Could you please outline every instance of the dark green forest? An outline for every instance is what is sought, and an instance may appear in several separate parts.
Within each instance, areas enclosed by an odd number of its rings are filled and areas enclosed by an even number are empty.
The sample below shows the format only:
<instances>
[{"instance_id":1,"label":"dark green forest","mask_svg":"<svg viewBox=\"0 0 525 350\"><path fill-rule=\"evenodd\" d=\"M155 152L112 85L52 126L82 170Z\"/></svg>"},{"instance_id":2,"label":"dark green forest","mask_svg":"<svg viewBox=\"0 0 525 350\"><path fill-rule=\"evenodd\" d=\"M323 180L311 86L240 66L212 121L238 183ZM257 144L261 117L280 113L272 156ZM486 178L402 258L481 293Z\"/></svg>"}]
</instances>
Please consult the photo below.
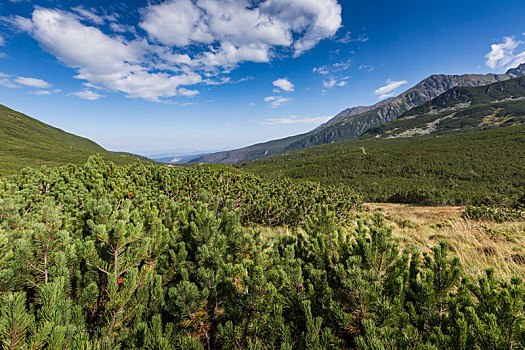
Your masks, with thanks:
<instances>
[{"instance_id":1,"label":"dark green forest","mask_svg":"<svg viewBox=\"0 0 525 350\"><path fill-rule=\"evenodd\" d=\"M319 146L246 163L238 163L237 167L271 179L289 178L298 181L305 180L316 181L324 185L348 185L363 195L365 201L378 202L408 203L426 205L492 205L514 206L525 190L525 125L512 126L452 135L436 136L431 135L408 139L364 139Z\"/></svg>"},{"instance_id":2,"label":"dark green forest","mask_svg":"<svg viewBox=\"0 0 525 350\"><path fill-rule=\"evenodd\" d=\"M250 175L215 167L170 168L145 164L118 166L93 156L84 166L69 165L57 168L25 169L18 174L0 179L0 344L7 349L413 349L519 349L525 347L525 289L520 279L498 280L490 270L472 279L463 274L458 258L452 258L445 243L435 246L432 254L400 250L381 214L360 215L361 198L345 186L323 187L315 183L293 183L288 180L266 180ZM272 238L261 236L259 226L287 225L293 234Z\"/></svg>"}]
</instances>

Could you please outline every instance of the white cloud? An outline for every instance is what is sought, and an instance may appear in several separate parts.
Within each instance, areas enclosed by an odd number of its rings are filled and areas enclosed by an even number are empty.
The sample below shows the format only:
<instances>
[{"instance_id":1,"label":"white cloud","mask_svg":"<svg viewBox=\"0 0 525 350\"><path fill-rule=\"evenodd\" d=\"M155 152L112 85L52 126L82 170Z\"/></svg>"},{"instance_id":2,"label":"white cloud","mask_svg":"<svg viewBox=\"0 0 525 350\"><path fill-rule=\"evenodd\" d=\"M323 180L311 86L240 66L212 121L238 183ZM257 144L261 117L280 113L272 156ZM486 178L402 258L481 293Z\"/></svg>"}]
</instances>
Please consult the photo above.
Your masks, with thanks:
<instances>
[{"instance_id":1,"label":"white cloud","mask_svg":"<svg viewBox=\"0 0 525 350\"><path fill-rule=\"evenodd\" d=\"M16 83L21 84L26 86L31 87L43 89L49 88L53 85L43 80L35 78L19 77L18 77L14 80L15 82Z\"/></svg>"},{"instance_id":2,"label":"white cloud","mask_svg":"<svg viewBox=\"0 0 525 350\"><path fill-rule=\"evenodd\" d=\"M81 91L75 92L68 94L74 96L75 96L81 99L88 100L96 100L102 97L103 96L95 92L88 90L83 90Z\"/></svg>"},{"instance_id":3,"label":"white cloud","mask_svg":"<svg viewBox=\"0 0 525 350\"><path fill-rule=\"evenodd\" d=\"M52 54L65 65L76 70L76 78L110 91L121 92L129 97L161 102L178 95L195 96L197 90L181 87L199 84L221 84L230 82L230 78L225 76L243 62L268 62L273 58L290 52L297 56L312 48L321 40L333 37L341 25L341 7L336 0L269 0L254 3L250 0L168 0L149 5L139 11L141 18L137 25L145 31L147 37L140 37L132 24L119 24L114 16L101 15L94 10L83 6L74 7L71 12L55 9L36 7L30 18L12 16L8 18L9 22L34 37L45 50ZM130 40L128 36L117 34L129 32L136 38Z\"/></svg>"},{"instance_id":4,"label":"white cloud","mask_svg":"<svg viewBox=\"0 0 525 350\"><path fill-rule=\"evenodd\" d=\"M343 37L340 37L336 39L336 42L346 44L352 42L358 42L363 43L368 41L370 39L369 38L363 35L361 35L357 37L354 37L350 34L352 33L348 31Z\"/></svg>"},{"instance_id":5,"label":"white cloud","mask_svg":"<svg viewBox=\"0 0 525 350\"><path fill-rule=\"evenodd\" d=\"M38 90L34 92L33 93L33 94L38 95L47 95L51 94L51 91L47 90Z\"/></svg>"},{"instance_id":6,"label":"white cloud","mask_svg":"<svg viewBox=\"0 0 525 350\"><path fill-rule=\"evenodd\" d=\"M314 67L312 71L319 74L324 75L332 74L344 71L350 68L352 61L351 59L344 61L335 63L330 65L325 65L318 67Z\"/></svg>"},{"instance_id":7,"label":"white cloud","mask_svg":"<svg viewBox=\"0 0 525 350\"><path fill-rule=\"evenodd\" d=\"M392 97L396 94L394 93L384 93L386 94L382 94L378 96L378 99L381 100Z\"/></svg>"},{"instance_id":8,"label":"white cloud","mask_svg":"<svg viewBox=\"0 0 525 350\"><path fill-rule=\"evenodd\" d=\"M374 66L370 65L360 65L359 68L359 70L366 70L368 72L372 72L374 70Z\"/></svg>"},{"instance_id":9,"label":"white cloud","mask_svg":"<svg viewBox=\"0 0 525 350\"><path fill-rule=\"evenodd\" d=\"M158 4L148 6L143 11L143 19L140 25L150 37L165 45L183 47L191 44L202 45L215 44L203 57L216 65L236 64L243 61L268 62L271 56L271 50L275 47L293 47L295 57L314 47L321 40L332 37L341 25L341 7L336 0L315 1L311 0L268 0L257 5L247 0L226 0L222 1L206 0L169 0Z\"/></svg>"},{"instance_id":10,"label":"white cloud","mask_svg":"<svg viewBox=\"0 0 525 350\"><path fill-rule=\"evenodd\" d=\"M178 94L184 96L188 97L192 97L198 95L200 92L197 90L191 90L184 88L179 88L178 90Z\"/></svg>"},{"instance_id":11,"label":"white cloud","mask_svg":"<svg viewBox=\"0 0 525 350\"><path fill-rule=\"evenodd\" d=\"M9 88L18 88L19 86L12 82L7 76L2 73L0 73L0 86L6 87Z\"/></svg>"},{"instance_id":12,"label":"white cloud","mask_svg":"<svg viewBox=\"0 0 525 350\"><path fill-rule=\"evenodd\" d=\"M313 68L313 73L317 73L322 75L326 78L323 81L323 87L328 89L337 86L342 87L347 85L347 80L351 77L347 76L340 76L341 72L348 70L352 64L352 60L348 58L348 60L318 67Z\"/></svg>"},{"instance_id":13,"label":"white cloud","mask_svg":"<svg viewBox=\"0 0 525 350\"><path fill-rule=\"evenodd\" d=\"M110 23L110 27L114 32L119 33L124 33L128 32L131 33L136 34L136 30L134 26L121 24L115 22L111 22L113 23Z\"/></svg>"},{"instance_id":14,"label":"white cloud","mask_svg":"<svg viewBox=\"0 0 525 350\"><path fill-rule=\"evenodd\" d=\"M111 90L124 92L130 97L139 97L149 100L158 101L162 98L176 96L178 86L196 84L202 80L200 75L192 72L182 73L174 75L163 72L153 72L149 71L145 60L146 50L144 43L135 41L131 42L125 42L111 37L94 27L82 25L74 15L63 11L38 8L33 12L30 32L41 45L68 66L76 69L78 73L75 78L85 80L93 84L105 87ZM88 93L80 96L95 97L95 95Z\"/></svg>"},{"instance_id":15,"label":"white cloud","mask_svg":"<svg viewBox=\"0 0 525 350\"><path fill-rule=\"evenodd\" d=\"M100 25L104 23L104 18L96 14L94 10L85 8L84 6L80 5L73 8L71 9L75 12L83 19L87 20L95 24L96 24Z\"/></svg>"},{"instance_id":16,"label":"white cloud","mask_svg":"<svg viewBox=\"0 0 525 350\"><path fill-rule=\"evenodd\" d=\"M323 87L327 88L331 88L335 86L337 82L336 80L332 78L333 79L331 79L327 81L323 81Z\"/></svg>"},{"instance_id":17,"label":"white cloud","mask_svg":"<svg viewBox=\"0 0 525 350\"><path fill-rule=\"evenodd\" d=\"M10 75L0 72L0 85L5 87L12 88L18 88L22 85L33 88L43 89L47 89L53 86L49 83L41 79L33 78L18 76Z\"/></svg>"},{"instance_id":18,"label":"white cloud","mask_svg":"<svg viewBox=\"0 0 525 350\"><path fill-rule=\"evenodd\" d=\"M341 87L343 87L347 85L347 81L350 77L335 78L333 77L328 80L323 80L323 87L326 88L332 88L336 86Z\"/></svg>"},{"instance_id":19,"label":"white cloud","mask_svg":"<svg viewBox=\"0 0 525 350\"><path fill-rule=\"evenodd\" d=\"M329 69L328 71L328 66L324 65L325 66L318 67L314 67L312 71L314 72L312 73L317 73L322 75L326 75L330 73Z\"/></svg>"},{"instance_id":20,"label":"white cloud","mask_svg":"<svg viewBox=\"0 0 525 350\"><path fill-rule=\"evenodd\" d=\"M272 108L275 108L280 106L283 104L288 102L292 100L292 98L279 96L269 96L264 99L265 102L269 102Z\"/></svg>"},{"instance_id":21,"label":"white cloud","mask_svg":"<svg viewBox=\"0 0 525 350\"><path fill-rule=\"evenodd\" d=\"M1 35L0 38L0 47L5 45L5 40Z\"/></svg>"},{"instance_id":22,"label":"white cloud","mask_svg":"<svg viewBox=\"0 0 525 350\"><path fill-rule=\"evenodd\" d=\"M284 91L289 92L293 92L294 90L294 84L290 82L287 78L282 78L275 80L272 84L276 87L277 87Z\"/></svg>"},{"instance_id":23,"label":"white cloud","mask_svg":"<svg viewBox=\"0 0 525 350\"><path fill-rule=\"evenodd\" d=\"M487 58L486 65L492 69L501 68L507 68L505 69L513 68L524 62L525 62L525 51L519 53L515 53L516 49L519 45L523 44L523 42L517 40L513 37L504 37L504 41L502 43L496 44L491 45L491 51L484 57Z\"/></svg>"},{"instance_id":24,"label":"white cloud","mask_svg":"<svg viewBox=\"0 0 525 350\"><path fill-rule=\"evenodd\" d=\"M264 124L274 125L277 124L321 124L333 118L332 116L307 117L301 117L293 115L288 117L274 118L270 118L266 119L261 123Z\"/></svg>"},{"instance_id":25,"label":"white cloud","mask_svg":"<svg viewBox=\"0 0 525 350\"><path fill-rule=\"evenodd\" d=\"M399 87L405 84L407 84L407 80L397 81L393 81L389 79L387 81L385 85L379 88L374 91L374 94L379 95L378 99L383 99L394 95L392 92Z\"/></svg>"}]
</instances>

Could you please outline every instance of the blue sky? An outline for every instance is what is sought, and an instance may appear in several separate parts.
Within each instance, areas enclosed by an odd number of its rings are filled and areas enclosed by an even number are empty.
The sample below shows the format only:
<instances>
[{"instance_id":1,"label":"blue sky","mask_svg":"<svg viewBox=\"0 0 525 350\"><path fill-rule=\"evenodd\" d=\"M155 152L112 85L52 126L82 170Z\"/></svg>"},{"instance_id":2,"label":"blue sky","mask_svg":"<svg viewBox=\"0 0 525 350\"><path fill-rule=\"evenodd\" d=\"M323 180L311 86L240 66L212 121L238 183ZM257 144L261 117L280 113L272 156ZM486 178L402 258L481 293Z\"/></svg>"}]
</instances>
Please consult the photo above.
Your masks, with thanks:
<instances>
[{"instance_id":1,"label":"blue sky","mask_svg":"<svg viewBox=\"0 0 525 350\"><path fill-rule=\"evenodd\" d=\"M108 149L142 153L224 150L309 131L347 107L372 104L383 98L400 93L432 73L452 74L500 72L525 61L525 1L395 1L302 0L181 0L112 2L107 6L106 1L4 0L0 4L0 103L70 132L90 138Z\"/></svg>"}]
</instances>

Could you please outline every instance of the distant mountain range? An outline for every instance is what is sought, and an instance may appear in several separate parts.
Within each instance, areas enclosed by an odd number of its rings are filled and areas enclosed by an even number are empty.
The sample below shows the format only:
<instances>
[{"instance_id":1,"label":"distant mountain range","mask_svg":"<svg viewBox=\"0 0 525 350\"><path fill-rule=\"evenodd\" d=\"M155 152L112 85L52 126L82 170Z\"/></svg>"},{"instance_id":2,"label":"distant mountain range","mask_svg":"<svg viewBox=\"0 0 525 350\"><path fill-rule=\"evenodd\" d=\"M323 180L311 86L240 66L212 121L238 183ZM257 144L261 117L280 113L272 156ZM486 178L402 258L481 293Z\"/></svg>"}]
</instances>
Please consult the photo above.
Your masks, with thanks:
<instances>
[{"instance_id":1,"label":"distant mountain range","mask_svg":"<svg viewBox=\"0 0 525 350\"><path fill-rule=\"evenodd\" d=\"M204 163L230 164L257 159L318 145L355 139L362 135L370 129L396 119L404 113L427 102L456 87L475 87L525 76L525 63L516 68L510 69L504 74L488 74L482 75L476 74L454 75L432 75L398 96L380 102L372 106L363 106L346 109L324 124L307 133L258 144L239 149L209 154L188 160L188 163Z\"/></svg>"},{"instance_id":2,"label":"distant mountain range","mask_svg":"<svg viewBox=\"0 0 525 350\"><path fill-rule=\"evenodd\" d=\"M315 181L327 185L346 184L363 194L367 201L416 203L428 205L500 204L514 202L525 192L524 172L525 168L525 76L478 87L455 87L418 107L411 109L394 120L372 128L355 140L326 144L285 153L262 159L239 163L234 166L264 177Z\"/></svg>"},{"instance_id":3,"label":"distant mountain range","mask_svg":"<svg viewBox=\"0 0 525 350\"><path fill-rule=\"evenodd\" d=\"M68 133L64 131L46 124L2 105L0 105L0 175L11 174L25 167L33 167L43 165L54 166L68 164L84 164L90 155L98 154L118 164L125 164L135 162L139 159L147 160L143 157L123 152L110 152L94 142L88 139Z\"/></svg>"}]
</instances>

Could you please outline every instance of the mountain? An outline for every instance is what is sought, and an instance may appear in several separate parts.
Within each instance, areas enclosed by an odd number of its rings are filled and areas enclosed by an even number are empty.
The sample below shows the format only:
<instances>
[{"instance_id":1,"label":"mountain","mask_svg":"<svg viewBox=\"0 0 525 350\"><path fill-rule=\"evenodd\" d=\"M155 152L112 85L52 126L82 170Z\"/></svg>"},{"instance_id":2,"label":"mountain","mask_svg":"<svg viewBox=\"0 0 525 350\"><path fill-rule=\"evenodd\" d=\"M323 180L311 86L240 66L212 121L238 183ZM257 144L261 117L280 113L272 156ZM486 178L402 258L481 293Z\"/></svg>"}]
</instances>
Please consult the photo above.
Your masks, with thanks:
<instances>
[{"instance_id":1,"label":"mountain","mask_svg":"<svg viewBox=\"0 0 525 350\"><path fill-rule=\"evenodd\" d=\"M355 140L317 146L286 153L263 159L239 163L236 167L270 178L286 177L298 180L316 181L329 185L345 184L364 194L367 201L416 203L430 205L512 203L525 192L523 177L525 169L525 76L478 87L455 87L428 102L405 113L397 119L369 130L361 137Z\"/></svg>"},{"instance_id":2,"label":"mountain","mask_svg":"<svg viewBox=\"0 0 525 350\"><path fill-rule=\"evenodd\" d=\"M396 138L406 138L424 135L440 135L488 129L496 127L516 125L525 123L525 76L480 87L456 87L446 92L434 99L405 113L395 120L370 129L363 135L364 137L389 139Z\"/></svg>"},{"instance_id":3,"label":"mountain","mask_svg":"<svg viewBox=\"0 0 525 350\"><path fill-rule=\"evenodd\" d=\"M215 153L192 159L192 163L204 162L226 164L232 164L243 161L263 158L282 153L322 144L351 140L360 136L369 129L393 120L412 108L417 107L451 89L460 86L469 87L482 86L497 82L519 77L525 76L525 63L516 68L510 69L504 74L491 74L479 75L475 74L455 75L432 75L398 96L380 102L372 106L363 106L351 108L344 110L326 123L307 133L277 140L270 141L235 150Z\"/></svg>"},{"instance_id":4,"label":"mountain","mask_svg":"<svg viewBox=\"0 0 525 350\"><path fill-rule=\"evenodd\" d=\"M126 153L112 152L106 150L91 140L71 134L41 122L35 119L4 106L0 104L0 152L0 175L11 174L25 167L33 167L42 165L55 166L69 163L78 164L83 164L91 154L100 154L105 158L119 164L131 163L146 158Z\"/></svg>"}]
</instances>

